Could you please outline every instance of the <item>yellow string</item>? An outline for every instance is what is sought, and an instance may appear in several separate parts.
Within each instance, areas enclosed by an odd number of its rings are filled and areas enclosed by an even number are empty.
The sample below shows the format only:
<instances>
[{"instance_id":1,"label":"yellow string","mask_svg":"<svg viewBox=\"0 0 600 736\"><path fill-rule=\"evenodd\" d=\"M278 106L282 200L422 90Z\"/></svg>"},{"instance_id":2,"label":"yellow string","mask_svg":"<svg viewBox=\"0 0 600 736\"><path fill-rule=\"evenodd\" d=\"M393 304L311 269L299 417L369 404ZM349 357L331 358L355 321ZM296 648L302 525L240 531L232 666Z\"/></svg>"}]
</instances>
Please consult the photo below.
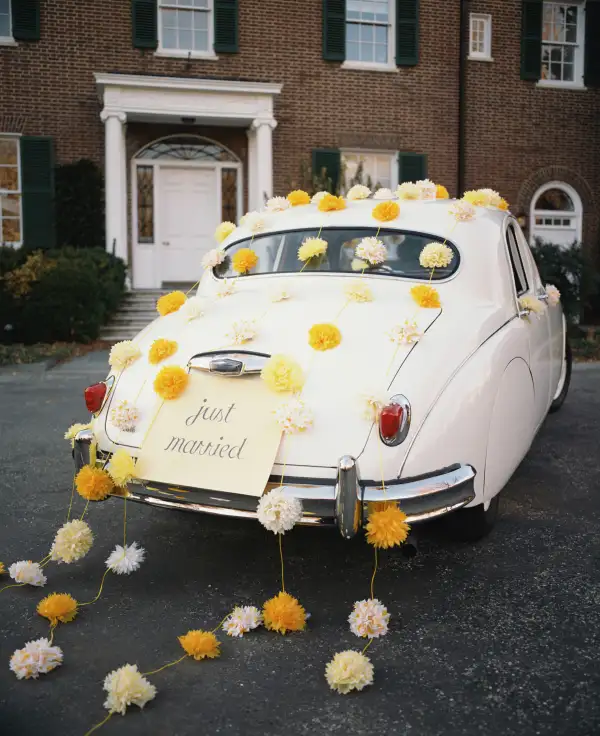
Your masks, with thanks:
<instances>
[{"instance_id":1,"label":"yellow string","mask_svg":"<svg viewBox=\"0 0 600 736\"><path fill-rule=\"evenodd\" d=\"M84 606L90 605L96 602L100 597L102 593L104 582L107 575L111 570L110 568L107 568L102 578L99 590L96 596L92 601L81 603L79 603L79 607Z\"/></svg>"},{"instance_id":2,"label":"yellow string","mask_svg":"<svg viewBox=\"0 0 600 736\"><path fill-rule=\"evenodd\" d=\"M123 521L123 537L124 535L123 547L125 548L126 544L127 534L127 508L126 504L127 502L127 496L124 496L123 501L124 516Z\"/></svg>"},{"instance_id":3,"label":"yellow string","mask_svg":"<svg viewBox=\"0 0 600 736\"><path fill-rule=\"evenodd\" d=\"M334 324L338 321L342 314L350 303L350 299L347 299L343 306L334 319Z\"/></svg>"},{"instance_id":4,"label":"yellow string","mask_svg":"<svg viewBox=\"0 0 600 736\"><path fill-rule=\"evenodd\" d=\"M141 674L144 676L148 676L156 674L162 671L167 668L168 668L177 664L190 655L184 654L182 657L172 662L168 663L157 669L147 672Z\"/></svg>"},{"instance_id":5,"label":"yellow string","mask_svg":"<svg viewBox=\"0 0 600 736\"><path fill-rule=\"evenodd\" d=\"M145 434L141 444L142 447L153 425L156 420L165 400L163 399L160 404L154 416L151 421L149 426ZM141 446L140 449L141 451Z\"/></svg>"},{"instance_id":6,"label":"yellow string","mask_svg":"<svg viewBox=\"0 0 600 736\"><path fill-rule=\"evenodd\" d=\"M52 645L55 631L56 629L57 624L52 624L50 627L50 633L49 644Z\"/></svg>"},{"instance_id":7,"label":"yellow string","mask_svg":"<svg viewBox=\"0 0 600 736\"><path fill-rule=\"evenodd\" d=\"M391 360L386 371L386 377L393 365L400 347L400 344L397 344Z\"/></svg>"},{"instance_id":8,"label":"yellow string","mask_svg":"<svg viewBox=\"0 0 600 736\"><path fill-rule=\"evenodd\" d=\"M280 533L278 534L279 540L279 547L281 566L281 573L282 591L285 592L284 575L284 561L282 547L282 534Z\"/></svg>"},{"instance_id":9,"label":"yellow string","mask_svg":"<svg viewBox=\"0 0 600 736\"><path fill-rule=\"evenodd\" d=\"M229 612L212 631L213 634L218 631L225 621L229 618L230 614Z\"/></svg>"},{"instance_id":10,"label":"yellow string","mask_svg":"<svg viewBox=\"0 0 600 736\"><path fill-rule=\"evenodd\" d=\"M362 655L363 653L364 655L371 645L373 641L372 637L365 646L362 651Z\"/></svg>"},{"instance_id":11,"label":"yellow string","mask_svg":"<svg viewBox=\"0 0 600 736\"><path fill-rule=\"evenodd\" d=\"M74 498L75 484L75 480L73 477L72 487L69 506L68 509L67 518L67 522L70 521L71 512Z\"/></svg>"},{"instance_id":12,"label":"yellow string","mask_svg":"<svg viewBox=\"0 0 600 736\"><path fill-rule=\"evenodd\" d=\"M0 589L0 593L5 590L14 587L21 587L27 584L25 583L13 583L15 584L11 584L7 585Z\"/></svg>"},{"instance_id":13,"label":"yellow string","mask_svg":"<svg viewBox=\"0 0 600 736\"><path fill-rule=\"evenodd\" d=\"M134 401L134 405L136 405L138 401L142 391L145 385L147 379L143 379L145 380L143 381L136 397Z\"/></svg>"},{"instance_id":14,"label":"yellow string","mask_svg":"<svg viewBox=\"0 0 600 736\"><path fill-rule=\"evenodd\" d=\"M372 600L374 597L374 583L378 567L378 551L377 547L374 547L374 567L370 585L370 596Z\"/></svg>"},{"instance_id":15,"label":"yellow string","mask_svg":"<svg viewBox=\"0 0 600 736\"><path fill-rule=\"evenodd\" d=\"M200 278L186 293L186 298L190 293L190 292L194 290L194 288L198 287L202 279L202 276L205 274L202 274Z\"/></svg>"},{"instance_id":16,"label":"yellow string","mask_svg":"<svg viewBox=\"0 0 600 736\"><path fill-rule=\"evenodd\" d=\"M113 713L114 712L110 712L106 718L99 723L95 725L88 731L86 733L84 736L89 736L94 732L103 726L112 717Z\"/></svg>"},{"instance_id":17,"label":"yellow string","mask_svg":"<svg viewBox=\"0 0 600 736\"><path fill-rule=\"evenodd\" d=\"M83 512L80 518L82 521L87 511L89 506L90 500L88 499Z\"/></svg>"}]
</instances>

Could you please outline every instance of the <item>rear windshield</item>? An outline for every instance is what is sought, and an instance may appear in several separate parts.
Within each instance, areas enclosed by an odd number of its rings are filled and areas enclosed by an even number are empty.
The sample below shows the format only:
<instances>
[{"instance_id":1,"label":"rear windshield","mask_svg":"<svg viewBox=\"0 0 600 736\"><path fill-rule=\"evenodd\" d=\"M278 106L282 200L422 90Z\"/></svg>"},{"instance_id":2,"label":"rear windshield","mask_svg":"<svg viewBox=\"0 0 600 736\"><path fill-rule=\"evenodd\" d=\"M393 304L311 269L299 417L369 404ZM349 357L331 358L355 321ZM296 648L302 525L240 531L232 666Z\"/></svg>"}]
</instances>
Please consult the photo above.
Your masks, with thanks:
<instances>
[{"instance_id":1,"label":"rear windshield","mask_svg":"<svg viewBox=\"0 0 600 736\"><path fill-rule=\"evenodd\" d=\"M226 249L227 258L214 270L216 276L221 278L239 275L232 267L232 260L236 252L243 248L251 248L258 257L258 263L250 270L250 275L274 273L322 272L345 273L360 272L426 280L438 280L446 278L458 269L460 257L458 251L453 244L438 237L416 232L367 228L354 228L348 229L324 228L320 230L300 230L258 235L238 242ZM436 268L433 273L419 264L419 256L424 246L432 242L444 242L453 252L453 259L447 268ZM387 253L385 261L376 265L371 265L358 259L355 251L363 238L376 237L384 244ZM298 251L305 239L318 237L328 242L325 255L304 262L298 259Z\"/></svg>"}]
</instances>

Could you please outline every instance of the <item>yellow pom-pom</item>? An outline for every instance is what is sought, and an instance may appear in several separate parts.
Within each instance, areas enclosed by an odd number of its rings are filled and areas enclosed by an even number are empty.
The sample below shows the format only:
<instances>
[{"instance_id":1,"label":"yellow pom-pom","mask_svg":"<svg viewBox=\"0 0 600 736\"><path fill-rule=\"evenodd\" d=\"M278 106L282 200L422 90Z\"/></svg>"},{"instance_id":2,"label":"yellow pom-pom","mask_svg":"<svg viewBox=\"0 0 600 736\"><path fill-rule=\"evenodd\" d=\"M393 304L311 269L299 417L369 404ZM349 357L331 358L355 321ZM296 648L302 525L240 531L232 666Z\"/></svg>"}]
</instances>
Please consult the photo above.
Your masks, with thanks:
<instances>
[{"instance_id":1,"label":"yellow pom-pom","mask_svg":"<svg viewBox=\"0 0 600 736\"><path fill-rule=\"evenodd\" d=\"M37 607L38 614L48 619L54 627L60 622L67 623L71 621L77 616L78 603L71 595L64 593L53 593L41 600Z\"/></svg>"},{"instance_id":2,"label":"yellow pom-pom","mask_svg":"<svg viewBox=\"0 0 600 736\"><path fill-rule=\"evenodd\" d=\"M255 251L249 248L242 248L233 255L232 262L232 267L237 273L244 274L248 273L251 269L255 267L258 262L258 257Z\"/></svg>"},{"instance_id":3,"label":"yellow pom-pom","mask_svg":"<svg viewBox=\"0 0 600 736\"><path fill-rule=\"evenodd\" d=\"M400 213L400 207L397 202L391 201L382 201L373 208L372 215L375 219L381 222L388 222L397 218Z\"/></svg>"},{"instance_id":4,"label":"yellow pom-pom","mask_svg":"<svg viewBox=\"0 0 600 736\"><path fill-rule=\"evenodd\" d=\"M489 197L481 190L471 190L465 192L462 199L467 202L475 206L486 206L489 201Z\"/></svg>"},{"instance_id":5,"label":"yellow pom-pom","mask_svg":"<svg viewBox=\"0 0 600 736\"><path fill-rule=\"evenodd\" d=\"M344 198L333 195L327 192L318 202L318 210L322 212L336 211L346 209L346 204Z\"/></svg>"},{"instance_id":6,"label":"yellow pom-pom","mask_svg":"<svg viewBox=\"0 0 600 736\"><path fill-rule=\"evenodd\" d=\"M306 624L306 612L297 599L285 592L280 592L278 595L265 602L263 606L263 614L265 627L270 630L284 634L289 631L299 631L304 629Z\"/></svg>"},{"instance_id":7,"label":"yellow pom-pom","mask_svg":"<svg viewBox=\"0 0 600 736\"><path fill-rule=\"evenodd\" d=\"M300 391L303 387L305 379L303 371L300 365L293 359L281 354L274 354L266 363L261 372L261 377L265 382L269 389L276 392L293 392Z\"/></svg>"},{"instance_id":8,"label":"yellow pom-pom","mask_svg":"<svg viewBox=\"0 0 600 736\"><path fill-rule=\"evenodd\" d=\"M294 190L287 195L287 199L292 206L296 206L301 205L310 204L311 199L308 193L302 190Z\"/></svg>"},{"instance_id":9,"label":"yellow pom-pom","mask_svg":"<svg viewBox=\"0 0 600 736\"><path fill-rule=\"evenodd\" d=\"M185 635L178 637L180 644L188 655L199 661L206 658L212 659L220 656L220 643L214 634L210 631L196 630L191 630Z\"/></svg>"},{"instance_id":10,"label":"yellow pom-pom","mask_svg":"<svg viewBox=\"0 0 600 736\"><path fill-rule=\"evenodd\" d=\"M436 187L436 198L441 199L448 199L449 195L448 191L444 185L438 184Z\"/></svg>"},{"instance_id":11,"label":"yellow pom-pom","mask_svg":"<svg viewBox=\"0 0 600 736\"><path fill-rule=\"evenodd\" d=\"M324 239L318 238L306 238L298 249L298 259L303 262L309 261L312 259L316 259L325 254L327 250L328 244Z\"/></svg>"},{"instance_id":12,"label":"yellow pom-pom","mask_svg":"<svg viewBox=\"0 0 600 736\"><path fill-rule=\"evenodd\" d=\"M222 243L236 228L235 224L229 221L224 221L218 225L215 231L215 238L218 243Z\"/></svg>"},{"instance_id":13,"label":"yellow pom-pom","mask_svg":"<svg viewBox=\"0 0 600 736\"><path fill-rule=\"evenodd\" d=\"M77 474L75 480L76 490L83 498L93 501L100 501L105 499L110 493L114 486L112 479L105 470L88 465L84 465Z\"/></svg>"},{"instance_id":14,"label":"yellow pom-pom","mask_svg":"<svg viewBox=\"0 0 600 736\"><path fill-rule=\"evenodd\" d=\"M4 574L6 573L6 569L4 563L0 562L0 575Z\"/></svg>"},{"instance_id":15,"label":"yellow pom-pom","mask_svg":"<svg viewBox=\"0 0 600 736\"><path fill-rule=\"evenodd\" d=\"M136 460L130 455L128 451L123 448L118 448L112 456L108 468L108 472L115 484L120 487L126 486L135 476L136 470Z\"/></svg>"},{"instance_id":16,"label":"yellow pom-pom","mask_svg":"<svg viewBox=\"0 0 600 736\"><path fill-rule=\"evenodd\" d=\"M186 388L189 380L189 375L184 369L178 366L164 366L158 373L153 384L155 392L162 398L166 400L172 400L177 398Z\"/></svg>"},{"instance_id":17,"label":"yellow pom-pom","mask_svg":"<svg viewBox=\"0 0 600 736\"><path fill-rule=\"evenodd\" d=\"M181 291L174 291L165 295L164 295L157 300L157 310L161 316L165 316L171 313L178 311L183 304L187 301L186 295Z\"/></svg>"},{"instance_id":18,"label":"yellow pom-pom","mask_svg":"<svg viewBox=\"0 0 600 736\"><path fill-rule=\"evenodd\" d=\"M410 292L413 299L420 307L427 308L440 308L441 304L439 294L436 289L428 285L421 284L411 288Z\"/></svg>"},{"instance_id":19,"label":"yellow pom-pom","mask_svg":"<svg viewBox=\"0 0 600 736\"><path fill-rule=\"evenodd\" d=\"M504 211L508 211L509 209L509 205L507 201L503 198L501 198L499 203L498 204L498 208Z\"/></svg>"},{"instance_id":20,"label":"yellow pom-pom","mask_svg":"<svg viewBox=\"0 0 600 736\"><path fill-rule=\"evenodd\" d=\"M316 324L311 327L309 331L309 345L314 349L320 351L325 351L337 347L341 341L341 332L335 325L327 323Z\"/></svg>"},{"instance_id":21,"label":"yellow pom-pom","mask_svg":"<svg viewBox=\"0 0 600 736\"><path fill-rule=\"evenodd\" d=\"M390 504L386 509L374 511L370 515L366 528L367 542L378 548L389 548L403 543L406 539L411 528L406 521L406 516L396 504Z\"/></svg>"},{"instance_id":22,"label":"yellow pom-pom","mask_svg":"<svg viewBox=\"0 0 600 736\"><path fill-rule=\"evenodd\" d=\"M157 364L174 354L178 349L178 342L161 338L154 341L150 347L148 359L151 364Z\"/></svg>"}]
</instances>

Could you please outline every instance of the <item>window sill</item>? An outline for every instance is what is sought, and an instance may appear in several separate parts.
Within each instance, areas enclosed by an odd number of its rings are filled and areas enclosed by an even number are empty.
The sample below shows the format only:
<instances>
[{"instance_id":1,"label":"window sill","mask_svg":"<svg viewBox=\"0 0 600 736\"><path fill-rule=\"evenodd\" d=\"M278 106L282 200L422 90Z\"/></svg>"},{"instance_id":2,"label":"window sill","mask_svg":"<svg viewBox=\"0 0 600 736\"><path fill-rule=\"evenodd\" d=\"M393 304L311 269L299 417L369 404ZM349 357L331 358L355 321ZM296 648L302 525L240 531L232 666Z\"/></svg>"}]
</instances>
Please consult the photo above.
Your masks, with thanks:
<instances>
[{"instance_id":1,"label":"window sill","mask_svg":"<svg viewBox=\"0 0 600 736\"><path fill-rule=\"evenodd\" d=\"M398 68L394 65L367 62L351 61L346 61L341 64L341 69L350 70L386 72L398 73Z\"/></svg>"},{"instance_id":2,"label":"window sill","mask_svg":"<svg viewBox=\"0 0 600 736\"><path fill-rule=\"evenodd\" d=\"M466 59L476 61L493 62L494 61L493 57L489 56L482 56L468 55Z\"/></svg>"},{"instance_id":3,"label":"window sill","mask_svg":"<svg viewBox=\"0 0 600 736\"><path fill-rule=\"evenodd\" d=\"M563 83L550 80L540 80L536 83L536 87L543 88L559 89L568 90L578 90L583 91L588 90L583 83Z\"/></svg>"},{"instance_id":4,"label":"window sill","mask_svg":"<svg viewBox=\"0 0 600 736\"><path fill-rule=\"evenodd\" d=\"M13 38L9 37L0 37L0 46L18 47L18 44Z\"/></svg>"},{"instance_id":5,"label":"window sill","mask_svg":"<svg viewBox=\"0 0 600 736\"><path fill-rule=\"evenodd\" d=\"M153 54L158 57L184 59L203 60L216 61L220 58L213 52L193 52L181 50L159 49Z\"/></svg>"}]
</instances>

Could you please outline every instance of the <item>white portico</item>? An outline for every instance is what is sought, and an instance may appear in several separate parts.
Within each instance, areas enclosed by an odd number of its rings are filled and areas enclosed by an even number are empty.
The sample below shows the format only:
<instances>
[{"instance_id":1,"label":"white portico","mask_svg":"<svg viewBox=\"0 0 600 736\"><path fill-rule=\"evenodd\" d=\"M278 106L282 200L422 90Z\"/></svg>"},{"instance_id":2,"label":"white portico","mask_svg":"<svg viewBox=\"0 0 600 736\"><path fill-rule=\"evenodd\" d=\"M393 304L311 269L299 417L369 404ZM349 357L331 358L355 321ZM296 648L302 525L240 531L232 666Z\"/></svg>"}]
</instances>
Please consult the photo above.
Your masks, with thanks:
<instances>
[{"instance_id":1,"label":"white portico","mask_svg":"<svg viewBox=\"0 0 600 736\"><path fill-rule=\"evenodd\" d=\"M214 247L213 234L215 226L223 219L239 220L244 202L242 160L214 136L203 137L203 128L245 128L247 136L248 186L247 199L249 209L258 209L273 192L273 165L272 132L277 125L273 113L274 96L281 92L281 85L238 81L97 73L95 77L103 102L101 116L105 129L106 247L127 262L134 288L158 288L165 282L196 281L203 253ZM162 137L143 147L128 160L126 132L127 123L171 124L173 135ZM197 126L197 134L179 134L176 127L182 124Z\"/></svg>"}]
</instances>

